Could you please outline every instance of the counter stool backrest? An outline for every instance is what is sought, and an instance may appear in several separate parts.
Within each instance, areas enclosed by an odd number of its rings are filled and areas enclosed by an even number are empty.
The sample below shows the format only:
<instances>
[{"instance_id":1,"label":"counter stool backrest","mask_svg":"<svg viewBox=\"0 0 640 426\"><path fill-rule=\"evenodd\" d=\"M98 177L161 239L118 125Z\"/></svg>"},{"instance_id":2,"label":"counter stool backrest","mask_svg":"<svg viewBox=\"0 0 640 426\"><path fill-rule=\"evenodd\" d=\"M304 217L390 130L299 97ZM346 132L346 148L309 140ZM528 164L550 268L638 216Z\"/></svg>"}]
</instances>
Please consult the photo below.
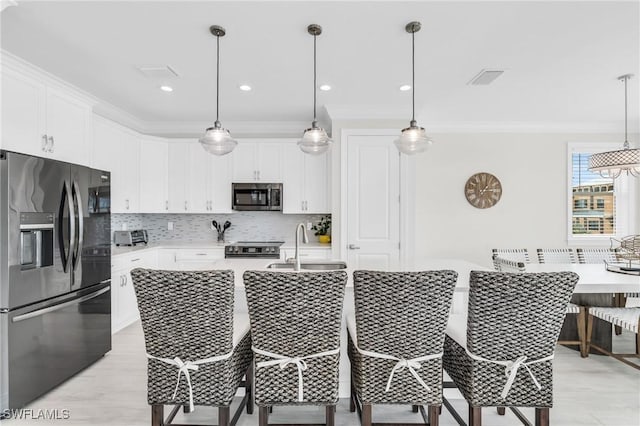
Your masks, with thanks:
<instances>
[{"instance_id":1,"label":"counter stool backrest","mask_svg":"<svg viewBox=\"0 0 640 426\"><path fill-rule=\"evenodd\" d=\"M526 272L526 265L524 262L507 259L500 257L495 253L493 256L493 262L495 270L501 272Z\"/></svg>"},{"instance_id":2,"label":"counter stool backrest","mask_svg":"<svg viewBox=\"0 0 640 426\"><path fill-rule=\"evenodd\" d=\"M577 248L576 250L578 258L579 263L584 264L603 264L604 261L609 262L616 262L617 260L616 254L614 249L609 248Z\"/></svg>"},{"instance_id":3,"label":"counter stool backrest","mask_svg":"<svg viewBox=\"0 0 640 426\"><path fill-rule=\"evenodd\" d=\"M354 272L354 291L356 328L358 347L363 350L400 356L408 359L441 352L444 340L444 332L449 314L453 293L457 279L457 272L446 270L415 272L385 272L360 270Z\"/></svg>"},{"instance_id":4,"label":"counter stool backrest","mask_svg":"<svg viewBox=\"0 0 640 426\"><path fill-rule=\"evenodd\" d=\"M343 271L321 272L290 272L246 271L243 276L249 311L253 346L262 350L287 356L297 356L318 353L338 348L340 344L340 330L347 273Z\"/></svg>"},{"instance_id":5,"label":"counter stool backrest","mask_svg":"<svg viewBox=\"0 0 640 426\"><path fill-rule=\"evenodd\" d=\"M147 352L157 357L180 358L184 360L195 360L228 353L232 349L234 296L234 275L232 270L198 271L172 271L141 269L134 269L131 274L139 308Z\"/></svg>"},{"instance_id":6,"label":"counter stool backrest","mask_svg":"<svg viewBox=\"0 0 640 426\"><path fill-rule=\"evenodd\" d=\"M577 257L573 249L569 248L562 248L560 249L537 249L538 261L542 264L546 263L549 264L557 264L578 263Z\"/></svg>"},{"instance_id":7,"label":"counter stool backrest","mask_svg":"<svg viewBox=\"0 0 640 426\"><path fill-rule=\"evenodd\" d=\"M566 309L579 276L572 272L542 273L511 273L472 271L470 277L470 284L468 308L467 343L469 351L476 355L495 360L514 360L525 354L529 359L539 359L552 354L565 316Z\"/></svg>"},{"instance_id":8,"label":"counter stool backrest","mask_svg":"<svg viewBox=\"0 0 640 426\"><path fill-rule=\"evenodd\" d=\"M495 259L497 255L497 257L508 260L518 262L526 263L530 263L530 259L528 249L524 248L519 249L492 249L492 258ZM496 270L499 270L497 265L494 260L494 266Z\"/></svg>"}]
</instances>

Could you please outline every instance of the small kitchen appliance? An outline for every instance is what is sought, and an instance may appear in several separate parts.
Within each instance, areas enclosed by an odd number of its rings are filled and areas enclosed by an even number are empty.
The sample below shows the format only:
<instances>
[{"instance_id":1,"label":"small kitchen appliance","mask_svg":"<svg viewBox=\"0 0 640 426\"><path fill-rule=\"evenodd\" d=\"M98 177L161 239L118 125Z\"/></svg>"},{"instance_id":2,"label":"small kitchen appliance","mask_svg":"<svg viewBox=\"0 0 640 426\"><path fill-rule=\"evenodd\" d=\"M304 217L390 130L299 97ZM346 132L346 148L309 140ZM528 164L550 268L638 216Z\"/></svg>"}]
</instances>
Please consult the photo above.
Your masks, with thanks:
<instances>
[{"instance_id":1,"label":"small kitchen appliance","mask_svg":"<svg viewBox=\"0 0 640 426\"><path fill-rule=\"evenodd\" d=\"M146 230L129 230L125 231L114 231L114 242L117 247L122 245L129 246L134 246L138 244L144 243L146 245L148 242L148 234Z\"/></svg>"}]
</instances>

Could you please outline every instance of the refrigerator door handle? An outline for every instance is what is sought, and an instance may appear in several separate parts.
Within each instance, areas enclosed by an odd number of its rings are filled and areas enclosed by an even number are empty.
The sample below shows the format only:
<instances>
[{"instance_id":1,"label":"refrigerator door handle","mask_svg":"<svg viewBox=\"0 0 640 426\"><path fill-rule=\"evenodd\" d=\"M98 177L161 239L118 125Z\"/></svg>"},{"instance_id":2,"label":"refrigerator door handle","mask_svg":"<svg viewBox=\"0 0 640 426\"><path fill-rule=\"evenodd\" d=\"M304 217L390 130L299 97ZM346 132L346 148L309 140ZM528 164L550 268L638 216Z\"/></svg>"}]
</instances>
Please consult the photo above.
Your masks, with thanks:
<instances>
[{"instance_id":1,"label":"refrigerator door handle","mask_svg":"<svg viewBox=\"0 0 640 426\"><path fill-rule=\"evenodd\" d=\"M75 247L75 215L72 196L69 186L69 182L65 181L62 191L62 195L58 215L58 239L62 263L64 273L68 272L71 260ZM67 206L69 217L69 241L65 241L63 232L64 226L65 203ZM67 242L69 247L68 252L64 249Z\"/></svg>"},{"instance_id":2,"label":"refrigerator door handle","mask_svg":"<svg viewBox=\"0 0 640 426\"><path fill-rule=\"evenodd\" d=\"M13 317L12 320L13 323L18 322L43 315L52 312L74 305L90 300L103 294L110 290L110 286L107 286L93 293L71 300L52 306L44 308Z\"/></svg>"},{"instance_id":3,"label":"refrigerator door handle","mask_svg":"<svg viewBox=\"0 0 640 426\"><path fill-rule=\"evenodd\" d=\"M74 252L72 262L74 272L77 268L78 263L82 254L83 245L84 239L84 216L83 203L80 191L79 186L76 181L73 184L72 190L74 202L77 209L78 219L77 245Z\"/></svg>"}]
</instances>

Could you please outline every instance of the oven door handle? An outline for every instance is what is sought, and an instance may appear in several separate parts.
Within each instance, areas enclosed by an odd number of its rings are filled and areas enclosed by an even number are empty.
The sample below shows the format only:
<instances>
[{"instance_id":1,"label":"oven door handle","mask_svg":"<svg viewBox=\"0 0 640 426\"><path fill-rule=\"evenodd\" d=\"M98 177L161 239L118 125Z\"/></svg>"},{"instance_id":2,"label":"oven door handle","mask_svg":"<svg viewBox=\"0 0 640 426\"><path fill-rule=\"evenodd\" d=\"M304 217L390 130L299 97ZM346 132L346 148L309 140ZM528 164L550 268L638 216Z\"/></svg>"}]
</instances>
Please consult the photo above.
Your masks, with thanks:
<instances>
[{"instance_id":1,"label":"oven door handle","mask_svg":"<svg viewBox=\"0 0 640 426\"><path fill-rule=\"evenodd\" d=\"M32 318L40 316L74 305L90 300L103 294L110 290L110 286L107 286L93 293L71 300L52 306L44 308L13 317L12 320L13 323L23 321Z\"/></svg>"}]
</instances>

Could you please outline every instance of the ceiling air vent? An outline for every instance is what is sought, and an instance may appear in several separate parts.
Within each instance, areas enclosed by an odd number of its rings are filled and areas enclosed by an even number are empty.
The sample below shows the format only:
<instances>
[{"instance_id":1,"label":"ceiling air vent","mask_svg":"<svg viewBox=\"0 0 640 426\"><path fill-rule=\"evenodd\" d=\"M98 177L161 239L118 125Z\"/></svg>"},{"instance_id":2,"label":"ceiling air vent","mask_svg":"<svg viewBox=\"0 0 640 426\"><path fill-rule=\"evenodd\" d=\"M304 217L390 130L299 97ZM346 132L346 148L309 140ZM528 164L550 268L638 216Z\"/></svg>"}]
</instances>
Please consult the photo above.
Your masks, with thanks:
<instances>
[{"instance_id":1,"label":"ceiling air vent","mask_svg":"<svg viewBox=\"0 0 640 426\"><path fill-rule=\"evenodd\" d=\"M472 85L487 85L493 82L497 78L504 73L504 70L488 69L483 69L467 84Z\"/></svg>"},{"instance_id":2,"label":"ceiling air vent","mask_svg":"<svg viewBox=\"0 0 640 426\"><path fill-rule=\"evenodd\" d=\"M175 78L179 76L177 72L173 70L170 66L166 65L162 65L160 66L142 66L136 67L140 72L148 78L157 79L168 79Z\"/></svg>"}]
</instances>

